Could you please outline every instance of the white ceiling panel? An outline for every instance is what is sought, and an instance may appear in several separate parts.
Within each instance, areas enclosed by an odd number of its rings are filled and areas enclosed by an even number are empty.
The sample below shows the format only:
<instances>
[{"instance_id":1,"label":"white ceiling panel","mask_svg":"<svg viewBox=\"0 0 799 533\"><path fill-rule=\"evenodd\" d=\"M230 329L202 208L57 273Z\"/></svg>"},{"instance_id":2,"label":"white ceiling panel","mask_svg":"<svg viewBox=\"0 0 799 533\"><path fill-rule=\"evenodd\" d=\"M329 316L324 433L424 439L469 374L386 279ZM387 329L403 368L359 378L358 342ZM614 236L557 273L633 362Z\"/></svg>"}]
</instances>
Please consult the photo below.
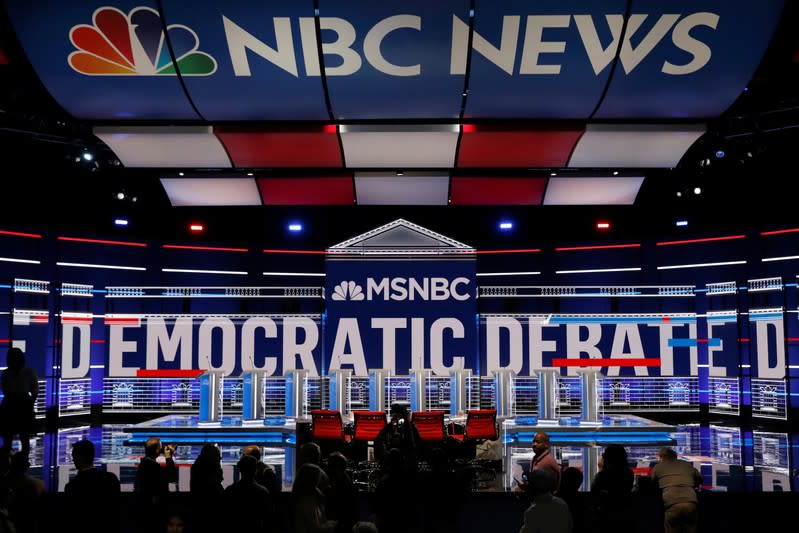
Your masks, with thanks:
<instances>
[{"instance_id":1,"label":"white ceiling panel","mask_svg":"<svg viewBox=\"0 0 799 533\"><path fill-rule=\"evenodd\" d=\"M125 167L196 168L231 168L231 162L222 144L214 134L210 126L116 127L99 126L94 128L93 133L108 145Z\"/></svg>"},{"instance_id":2,"label":"white ceiling panel","mask_svg":"<svg viewBox=\"0 0 799 533\"><path fill-rule=\"evenodd\" d=\"M460 126L456 125L341 125L340 130L346 166L350 168L449 168L454 166L456 149Z\"/></svg>"},{"instance_id":3,"label":"white ceiling panel","mask_svg":"<svg viewBox=\"0 0 799 533\"><path fill-rule=\"evenodd\" d=\"M172 206L262 206L261 197L255 179L251 178L162 178L161 183L168 196Z\"/></svg>"},{"instance_id":4,"label":"white ceiling panel","mask_svg":"<svg viewBox=\"0 0 799 533\"><path fill-rule=\"evenodd\" d=\"M670 168L675 167L689 147L705 132L705 125L628 125L588 124L584 133L577 143L568 164L571 168L620 168L627 167L650 168Z\"/></svg>"},{"instance_id":5,"label":"white ceiling panel","mask_svg":"<svg viewBox=\"0 0 799 533\"><path fill-rule=\"evenodd\" d=\"M543 205L633 205L640 188L644 181L644 177L552 177L549 181L544 200Z\"/></svg>"},{"instance_id":6,"label":"white ceiling panel","mask_svg":"<svg viewBox=\"0 0 799 533\"><path fill-rule=\"evenodd\" d=\"M370 173L355 173L356 200L358 205L448 205L449 177L448 173L422 173L406 172L400 177L394 172L374 172Z\"/></svg>"}]
</instances>

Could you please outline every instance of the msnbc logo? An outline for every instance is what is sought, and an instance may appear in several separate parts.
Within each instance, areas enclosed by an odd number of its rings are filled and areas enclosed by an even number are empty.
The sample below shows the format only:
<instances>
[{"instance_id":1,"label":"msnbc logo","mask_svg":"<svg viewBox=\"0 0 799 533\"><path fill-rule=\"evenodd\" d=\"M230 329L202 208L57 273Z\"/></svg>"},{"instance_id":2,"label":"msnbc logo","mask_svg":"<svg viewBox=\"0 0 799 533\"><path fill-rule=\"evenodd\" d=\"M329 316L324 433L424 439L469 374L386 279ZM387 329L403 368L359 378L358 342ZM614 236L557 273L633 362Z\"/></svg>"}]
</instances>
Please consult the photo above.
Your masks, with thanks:
<instances>
[{"instance_id":1,"label":"msnbc logo","mask_svg":"<svg viewBox=\"0 0 799 533\"><path fill-rule=\"evenodd\" d=\"M198 51L199 41L196 33L186 26L177 24L169 25L165 35L158 11L149 7L136 7L127 14L114 7L103 6L93 13L93 25L84 24L73 26L70 31L70 40L78 50L70 54L68 62L75 71L87 75L119 76L130 75L150 76L157 75L176 75L178 70L182 76L205 76L213 74L217 68L216 60L207 53ZM166 39L167 35L175 56L174 63Z\"/></svg>"},{"instance_id":2,"label":"msnbc logo","mask_svg":"<svg viewBox=\"0 0 799 533\"><path fill-rule=\"evenodd\" d=\"M364 300L365 296L363 292L362 287L353 281L342 281L341 283L335 286L332 296L332 300L340 301L344 301L348 300L353 301L359 301Z\"/></svg>"}]
</instances>

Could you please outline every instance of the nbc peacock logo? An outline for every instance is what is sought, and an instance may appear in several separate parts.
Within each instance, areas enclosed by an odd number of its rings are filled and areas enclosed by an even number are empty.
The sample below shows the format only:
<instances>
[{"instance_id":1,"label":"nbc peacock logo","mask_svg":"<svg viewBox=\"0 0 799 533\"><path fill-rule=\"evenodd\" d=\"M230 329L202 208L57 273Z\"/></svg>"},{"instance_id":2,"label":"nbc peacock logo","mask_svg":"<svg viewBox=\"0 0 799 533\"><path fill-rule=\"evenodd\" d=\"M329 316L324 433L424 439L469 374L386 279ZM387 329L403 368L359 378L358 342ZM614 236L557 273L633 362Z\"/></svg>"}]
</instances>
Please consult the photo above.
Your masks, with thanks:
<instances>
[{"instance_id":1,"label":"nbc peacock logo","mask_svg":"<svg viewBox=\"0 0 799 533\"><path fill-rule=\"evenodd\" d=\"M199 51L199 40L197 34L189 27L179 24L167 25L165 34L159 12L152 8L143 6L132 9L127 15L117 8L106 6L96 9L92 18L93 25L82 24L73 26L70 31L70 40L78 50L69 55L68 62L72 69L84 75L97 76L137 76L176 75L178 70L182 76L209 76L217 70L216 60L207 53ZM166 39L167 35L175 55L174 63Z\"/></svg>"},{"instance_id":2,"label":"nbc peacock logo","mask_svg":"<svg viewBox=\"0 0 799 533\"><path fill-rule=\"evenodd\" d=\"M335 286L331 299L337 301L360 301L365 299L365 296L363 292L362 287L353 281L342 281L341 283Z\"/></svg>"}]
</instances>

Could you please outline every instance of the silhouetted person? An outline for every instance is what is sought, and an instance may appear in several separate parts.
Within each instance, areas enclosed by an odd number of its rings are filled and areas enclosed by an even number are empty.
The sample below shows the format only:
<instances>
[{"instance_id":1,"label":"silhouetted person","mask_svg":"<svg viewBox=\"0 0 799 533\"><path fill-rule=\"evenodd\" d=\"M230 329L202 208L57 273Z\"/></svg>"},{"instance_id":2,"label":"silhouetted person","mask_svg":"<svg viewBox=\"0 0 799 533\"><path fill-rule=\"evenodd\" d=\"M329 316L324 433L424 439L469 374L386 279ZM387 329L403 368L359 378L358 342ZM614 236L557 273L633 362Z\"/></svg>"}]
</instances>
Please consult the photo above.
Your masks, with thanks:
<instances>
[{"instance_id":1,"label":"silhouetted person","mask_svg":"<svg viewBox=\"0 0 799 533\"><path fill-rule=\"evenodd\" d=\"M696 491L701 485L702 477L698 470L690 463L677 458L676 452L667 446L659 450L660 462L653 467L652 478L661 489L664 508L664 526L666 533L693 533L697 531L698 525L698 499Z\"/></svg>"},{"instance_id":2,"label":"silhouetted person","mask_svg":"<svg viewBox=\"0 0 799 533\"><path fill-rule=\"evenodd\" d=\"M300 447L298 455L297 466L298 468L306 463L320 465L321 461L321 448L316 442L307 442Z\"/></svg>"},{"instance_id":3,"label":"silhouetted person","mask_svg":"<svg viewBox=\"0 0 799 533\"><path fill-rule=\"evenodd\" d=\"M170 493L170 483L177 481L178 473L173 457L175 449L172 445L164 447L160 439L156 437L150 437L146 442L144 448L145 455L141 459L138 465L134 490L136 494L136 511L134 515L139 523L139 529L144 533L148 533L155 530L167 499ZM157 461L162 452L166 458L164 467Z\"/></svg>"},{"instance_id":4,"label":"silhouetted person","mask_svg":"<svg viewBox=\"0 0 799 533\"><path fill-rule=\"evenodd\" d=\"M64 528L65 531L80 531L90 533L110 532L119 531L119 518L121 499L120 481L115 474L94 467L95 447L91 440L83 439L72 444L72 459L78 473L66 485L64 490L65 508L68 524Z\"/></svg>"},{"instance_id":5,"label":"silhouetted person","mask_svg":"<svg viewBox=\"0 0 799 533\"><path fill-rule=\"evenodd\" d=\"M38 378L36 372L25 364L25 356L22 350L16 346L8 349L7 360L7 367L0 377L4 397L0 409L0 420L2 424L3 446L11 450L14 435L19 435L22 453L30 454L30 437L35 421L34 405L38 394Z\"/></svg>"},{"instance_id":6,"label":"silhouetted person","mask_svg":"<svg viewBox=\"0 0 799 533\"><path fill-rule=\"evenodd\" d=\"M622 533L627 532L632 533L635 527L634 512L632 504L632 491L635 479L634 471L629 467L626 449L621 444L612 444L606 447L602 455L602 469L596 474L591 487L591 499L594 512L595 525L600 532Z\"/></svg>"},{"instance_id":7,"label":"silhouetted person","mask_svg":"<svg viewBox=\"0 0 799 533\"><path fill-rule=\"evenodd\" d=\"M574 533L588 533L590 526L588 518L589 514L589 508L587 500L580 497L580 491L584 477L582 471L575 467L570 466L562 470L561 474L560 485L554 495L564 500L568 506L572 516Z\"/></svg>"},{"instance_id":8,"label":"silhouetted person","mask_svg":"<svg viewBox=\"0 0 799 533\"><path fill-rule=\"evenodd\" d=\"M6 474L10 488L12 492L9 507L9 514L17 529L17 533L37 533L40 529L39 519L41 515L45 490L44 482L40 479L31 476L28 472L30 464L28 455L22 452L17 452L12 458L8 473Z\"/></svg>"},{"instance_id":9,"label":"silhouetted person","mask_svg":"<svg viewBox=\"0 0 799 533\"><path fill-rule=\"evenodd\" d=\"M239 480L233 483L224 489L223 498L225 512L225 530L253 533L264 533L274 529L273 525L270 521L273 509L272 497L267 489L255 481L258 461L251 455L242 455L238 462Z\"/></svg>"},{"instance_id":10,"label":"silhouetted person","mask_svg":"<svg viewBox=\"0 0 799 533\"><path fill-rule=\"evenodd\" d=\"M420 487L417 483L416 472L407 468L407 464L401 451L393 447L388 453L385 462L385 474L381 477L376 486L373 499L377 525L380 533L401 533L417 530L421 523Z\"/></svg>"},{"instance_id":11,"label":"silhouetted person","mask_svg":"<svg viewBox=\"0 0 799 533\"><path fill-rule=\"evenodd\" d=\"M242 455L249 455L256 458L257 462L255 481L266 488L269 492L271 496L273 507L271 512L267 512L267 521L275 525L278 529L282 528L283 518L281 510L282 508L282 484L273 468L261 460L262 455L261 448L257 445L253 444L245 447L242 451Z\"/></svg>"},{"instance_id":12,"label":"silhouetted person","mask_svg":"<svg viewBox=\"0 0 799 533\"><path fill-rule=\"evenodd\" d=\"M326 492L326 515L328 519L337 521L336 532L349 533L354 525L358 520L359 510L358 491L346 469L347 459L341 452L335 451L328 456L326 472L329 480L329 485Z\"/></svg>"},{"instance_id":13,"label":"silhouetted person","mask_svg":"<svg viewBox=\"0 0 799 533\"><path fill-rule=\"evenodd\" d=\"M326 518L325 493L327 489L328 477L317 464L310 463L304 463L297 470L292 488L291 499L291 512L293 531L297 533L331 533L335 531L336 522Z\"/></svg>"},{"instance_id":14,"label":"silhouetted person","mask_svg":"<svg viewBox=\"0 0 799 533\"><path fill-rule=\"evenodd\" d=\"M200 452L190 469L190 498L192 505L192 517L194 521L192 525L192 530L199 533L208 532L217 533L224 517L213 511L218 504L223 493L223 473L221 465L221 451L215 443L206 443L202 447Z\"/></svg>"},{"instance_id":15,"label":"silhouetted person","mask_svg":"<svg viewBox=\"0 0 799 533\"><path fill-rule=\"evenodd\" d=\"M375 451L376 459L383 464L390 449L400 450L408 468L415 469L417 460L417 448L421 442L421 438L417 429L411 421L408 409L403 404L392 404L390 411L390 420L381 430L378 434L375 441Z\"/></svg>"},{"instance_id":16,"label":"silhouetted person","mask_svg":"<svg viewBox=\"0 0 799 533\"><path fill-rule=\"evenodd\" d=\"M572 517L567 503L560 498L553 495L551 490L555 483L552 472L547 469L533 469L530 474L525 489L531 498L531 503L524 513L523 524L518 533L572 533Z\"/></svg>"},{"instance_id":17,"label":"silhouetted person","mask_svg":"<svg viewBox=\"0 0 799 533\"><path fill-rule=\"evenodd\" d=\"M162 531L164 533L188 533L187 525L184 513L180 510L176 509L170 509L165 512Z\"/></svg>"},{"instance_id":18,"label":"silhouetted person","mask_svg":"<svg viewBox=\"0 0 799 533\"><path fill-rule=\"evenodd\" d=\"M460 501L466 491L467 486L463 477L457 475L450 465L446 452L440 448L435 448L431 450L429 462L429 471L420 471L420 489L423 495L423 505L424 529L425 533L454 533L459 531L458 522Z\"/></svg>"}]
</instances>

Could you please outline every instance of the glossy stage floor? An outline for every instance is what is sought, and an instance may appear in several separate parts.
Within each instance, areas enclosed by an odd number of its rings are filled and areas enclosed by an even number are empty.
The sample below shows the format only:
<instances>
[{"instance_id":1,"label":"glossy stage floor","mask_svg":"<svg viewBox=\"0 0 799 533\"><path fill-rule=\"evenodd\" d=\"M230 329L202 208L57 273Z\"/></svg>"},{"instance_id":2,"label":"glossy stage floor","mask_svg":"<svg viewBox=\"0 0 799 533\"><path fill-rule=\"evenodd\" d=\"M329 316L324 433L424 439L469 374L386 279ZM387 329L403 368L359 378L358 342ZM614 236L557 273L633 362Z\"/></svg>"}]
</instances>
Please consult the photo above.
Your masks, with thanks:
<instances>
[{"instance_id":1,"label":"glossy stage floor","mask_svg":"<svg viewBox=\"0 0 799 533\"><path fill-rule=\"evenodd\" d=\"M601 423L581 426L578 419L564 418L555 423L540 423L533 417L518 417L503 421L500 440L491 452L502 458L502 472L494 477L477 479L473 489L477 491L511 491L532 457L531 442L536 431L543 430L550 434L556 456L562 464L581 468L586 474L583 489L588 489L604 446L615 441L626 447L637 474L646 474L657 459L658 449L664 445L673 446L680 456L694 463L703 475L705 489L714 491L777 492L799 491L796 463L799 452L799 434L770 429L743 428L721 424L664 424L632 415L615 415L602 418ZM55 433L38 434L32 444L31 473L44 479L49 491L60 491L75 472L70 457L71 443L84 438L90 438L97 446L99 463L119 476L124 491L132 491L137 462L143 453L143 443L149 436L159 436L166 442L177 443L177 464L183 467L190 466L204 442L217 442L221 447L225 485L239 478L234 466L244 445L255 444L262 446L265 461L273 466L283 482L283 491L291 488L297 433L295 420L279 417L270 418L257 426L245 425L236 417L225 417L216 424L198 424L197 416L169 415L138 423L64 428ZM188 491L189 468L179 468L178 491Z\"/></svg>"}]
</instances>

